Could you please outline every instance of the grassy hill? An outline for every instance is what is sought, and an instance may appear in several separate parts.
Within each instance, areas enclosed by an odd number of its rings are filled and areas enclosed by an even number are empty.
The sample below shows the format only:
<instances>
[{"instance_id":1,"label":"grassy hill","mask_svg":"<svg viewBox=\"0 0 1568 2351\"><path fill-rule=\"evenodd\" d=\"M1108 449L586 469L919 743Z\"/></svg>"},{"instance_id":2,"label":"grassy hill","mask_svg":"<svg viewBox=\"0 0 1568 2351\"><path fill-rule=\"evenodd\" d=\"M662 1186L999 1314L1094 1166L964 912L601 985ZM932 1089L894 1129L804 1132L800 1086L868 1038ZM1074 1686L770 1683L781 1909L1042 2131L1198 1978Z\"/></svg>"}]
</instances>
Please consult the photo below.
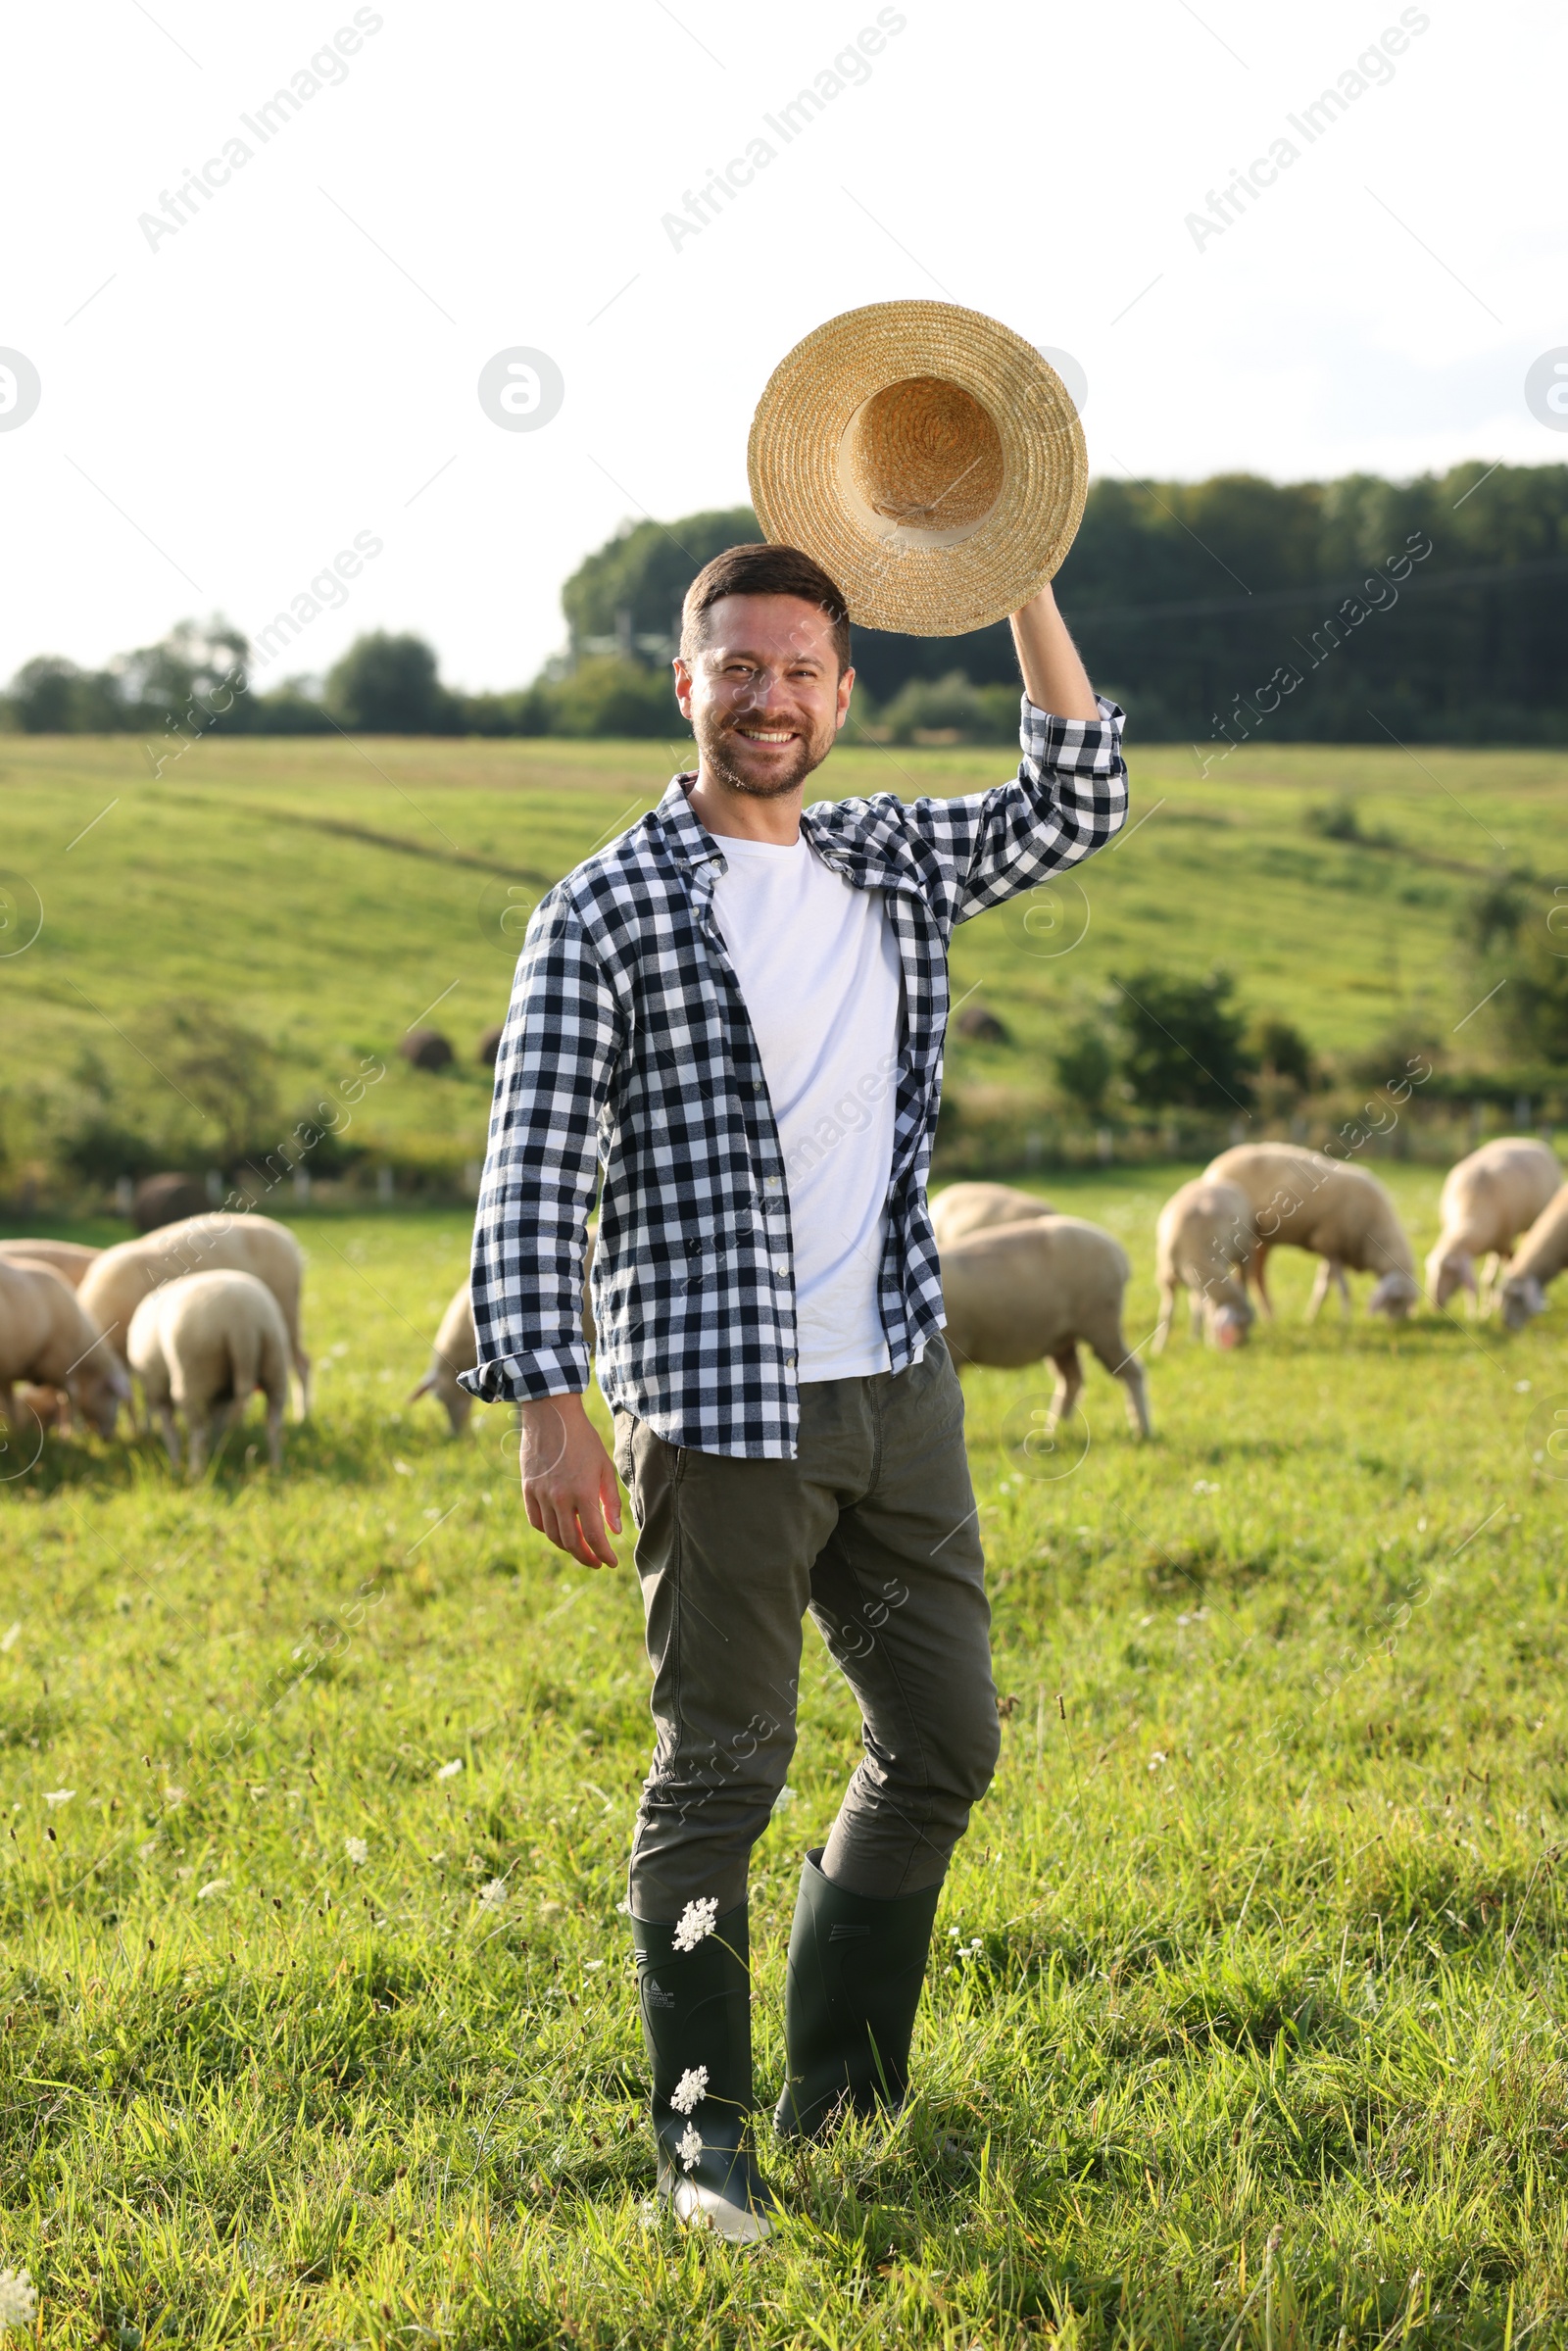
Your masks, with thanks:
<instances>
[{"instance_id":1,"label":"grassy hill","mask_svg":"<svg viewBox=\"0 0 1568 2351\"><path fill-rule=\"evenodd\" d=\"M473 1058L478 1034L503 1016L515 945L497 919L508 905L523 909L577 859L652 806L683 755L679 745L209 739L154 777L145 748L121 738L0 738L0 814L6 870L38 893L44 920L35 944L0 962L9 1088L67 1084L83 1049L129 1069L138 1021L169 1003L218 1005L269 1039L281 1053L283 1106L292 1111L374 1053L390 1070L361 1107L357 1133L373 1151L451 1166L481 1153L490 1082ZM1229 966L1250 1010L1284 1013L1324 1053L1362 1048L1406 1016L1446 1032L1468 1008L1453 953L1453 917L1467 892L1510 861L1549 873L1563 852L1568 755L1305 748L1240 751L1202 776L1191 752L1131 751L1134 829L1048 906L1023 901L967 925L954 946L955 996L973 989L1012 1032L1008 1047L953 1043L953 1082L1039 1093L1048 1049L1116 972L1151 963L1197 972ZM972 792L1006 775L1005 752L843 748L823 777L838 794ZM423 1016L454 1039L459 1066L431 1077L392 1060L399 1038ZM1348 796L1377 847L1321 838L1307 827L1307 813Z\"/></svg>"}]
</instances>

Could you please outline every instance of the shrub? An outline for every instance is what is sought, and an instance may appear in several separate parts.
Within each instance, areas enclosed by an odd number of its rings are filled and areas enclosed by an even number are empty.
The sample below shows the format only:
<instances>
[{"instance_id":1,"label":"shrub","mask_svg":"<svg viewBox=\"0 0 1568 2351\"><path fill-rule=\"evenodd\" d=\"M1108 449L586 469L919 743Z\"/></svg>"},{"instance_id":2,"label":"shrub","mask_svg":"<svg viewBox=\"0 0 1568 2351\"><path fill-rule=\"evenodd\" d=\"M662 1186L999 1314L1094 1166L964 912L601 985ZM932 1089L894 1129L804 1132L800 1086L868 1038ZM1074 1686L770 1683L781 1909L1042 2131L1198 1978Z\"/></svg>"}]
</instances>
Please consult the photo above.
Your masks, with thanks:
<instances>
[{"instance_id":1,"label":"shrub","mask_svg":"<svg viewBox=\"0 0 1568 2351\"><path fill-rule=\"evenodd\" d=\"M1234 980L1221 971L1202 981L1146 968L1112 982L1118 993L1113 1014L1121 1034L1120 1066L1134 1100L1147 1108L1186 1107L1220 1112L1250 1107L1253 1101L1255 1064L1244 1046L1245 1016L1233 1003Z\"/></svg>"}]
</instances>

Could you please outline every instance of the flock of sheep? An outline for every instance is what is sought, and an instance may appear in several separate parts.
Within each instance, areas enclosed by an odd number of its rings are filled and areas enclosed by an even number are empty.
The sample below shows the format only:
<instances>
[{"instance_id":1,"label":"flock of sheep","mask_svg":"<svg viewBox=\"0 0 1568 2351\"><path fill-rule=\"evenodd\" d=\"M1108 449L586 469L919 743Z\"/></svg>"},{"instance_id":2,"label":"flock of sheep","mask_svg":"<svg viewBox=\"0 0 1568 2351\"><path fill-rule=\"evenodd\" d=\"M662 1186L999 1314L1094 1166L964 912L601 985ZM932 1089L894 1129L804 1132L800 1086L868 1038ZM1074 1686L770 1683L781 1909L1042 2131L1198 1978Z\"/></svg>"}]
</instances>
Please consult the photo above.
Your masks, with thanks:
<instances>
[{"instance_id":1,"label":"flock of sheep","mask_svg":"<svg viewBox=\"0 0 1568 2351\"><path fill-rule=\"evenodd\" d=\"M1273 1248L1295 1246L1321 1259L1307 1313L1314 1316L1334 1285L1348 1312L1347 1270L1376 1275L1369 1309L1403 1319L1422 1297L1409 1243L1388 1191L1365 1171L1297 1145L1263 1142L1229 1149L1164 1203L1156 1228L1156 1276L1162 1305L1151 1351L1163 1351L1182 1291L1190 1297L1194 1329L1223 1347L1243 1344L1256 1315L1249 1291L1271 1317L1265 1268ZM1151 1432L1145 1371L1122 1330L1122 1299L1130 1268L1121 1246L1105 1231L1004 1185L972 1183L952 1186L932 1202L952 1351L957 1361L1010 1368L1049 1359L1057 1373L1049 1425L1071 1412L1084 1382L1077 1349L1084 1344L1125 1388L1130 1422L1141 1436ZM1568 1261L1568 1189L1551 1150L1532 1138L1503 1138L1482 1147L1450 1169L1441 1196L1442 1230L1426 1263L1427 1295L1440 1309L1462 1288L1480 1312L1496 1303L1508 1328L1517 1330L1545 1305L1544 1286Z\"/></svg>"},{"instance_id":2,"label":"flock of sheep","mask_svg":"<svg viewBox=\"0 0 1568 2351\"><path fill-rule=\"evenodd\" d=\"M110 1439L138 1380L148 1417L179 1466L181 1419L188 1474L200 1476L215 1444L258 1390L266 1396L269 1457L278 1467L291 1370L309 1410L310 1365L299 1337L304 1255L290 1231L263 1215L199 1214L103 1250L47 1239L0 1241L0 1410L15 1433L30 1415L68 1431L78 1417ZM1292 1245L1320 1257L1309 1317L1336 1285L1348 1312L1348 1270L1376 1276L1369 1308L1402 1319L1422 1298L1409 1244L1387 1190L1365 1171L1295 1145L1267 1142L1231 1148L1164 1203L1156 1229L1156 1273L1162 1305L1151 1351L1165 1347L1180 1293L1189 1293L1194 1328L1221 1347L1242 1345L1256 1314L1250 1295L1271 1316L1265 1269L1273 1248ZM1110 1233L1004 1184L957 1183L932 1200L951 1347L956 1362L1014 1369L1049 1359L1057 1374L1050 1424L1070 1413L1083 1387L1082 1345L1123 1385L1134 1431L1152 1433L1144 1366L1121 1330L1129 1259ZM1544 1286L1568 1263L1568 1189L1551 1150L1530 1137L1487 1143L1451 1169L1441 1194L1442 1230L1425 1265L1427 1297L1440 1309L1463 1289L1477 1313L1495 1309L1514 1331L1545 1307ZM466 1279L449 1303L416 1396L434 1394L460 1435L472 1408L456 1376L477 1360ZM582 1331L590 1349L595 1339L585 1279Z\"/></svg>"}]
</instances>

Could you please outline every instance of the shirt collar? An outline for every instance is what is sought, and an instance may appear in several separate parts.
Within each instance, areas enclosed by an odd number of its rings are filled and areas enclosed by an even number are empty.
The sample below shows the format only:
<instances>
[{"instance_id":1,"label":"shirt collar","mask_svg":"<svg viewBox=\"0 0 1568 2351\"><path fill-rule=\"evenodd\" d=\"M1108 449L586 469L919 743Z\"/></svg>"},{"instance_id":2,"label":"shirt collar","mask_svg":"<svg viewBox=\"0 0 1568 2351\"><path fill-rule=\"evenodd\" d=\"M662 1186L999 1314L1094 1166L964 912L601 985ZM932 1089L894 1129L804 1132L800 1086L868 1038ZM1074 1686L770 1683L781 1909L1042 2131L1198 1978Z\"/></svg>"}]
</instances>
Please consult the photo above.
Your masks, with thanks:
<instances>
[{"instance_id":1,"label":"shirt collar","mask_svg":"<svg viewBox=\"0 0 1568 2351\"><path fill-rule=\"evenodd\" d=\"M841 804L828 802L802 810L801 834L822 860L858 887L908 889L914 886L909 875L902 871L864 840L848 833L842 821L835 822ZM681 771L672 778L655 812L673 859L688 870L708 865L726 866L721 844L704 828L691 809L688 795L696 780L696 771Z\"/></svg>"}]
</instances>

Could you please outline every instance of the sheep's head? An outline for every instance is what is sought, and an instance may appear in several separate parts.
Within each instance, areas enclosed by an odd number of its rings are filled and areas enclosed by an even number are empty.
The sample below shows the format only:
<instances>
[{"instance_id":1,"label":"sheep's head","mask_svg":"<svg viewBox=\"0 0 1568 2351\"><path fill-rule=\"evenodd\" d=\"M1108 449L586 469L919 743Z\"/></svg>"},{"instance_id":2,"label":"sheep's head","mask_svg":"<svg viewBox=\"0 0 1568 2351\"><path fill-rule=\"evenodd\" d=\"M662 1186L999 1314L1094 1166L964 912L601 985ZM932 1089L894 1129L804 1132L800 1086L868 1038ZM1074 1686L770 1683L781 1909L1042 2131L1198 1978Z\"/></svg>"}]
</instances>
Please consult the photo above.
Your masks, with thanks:
<instances>
[{"instance_id":1,"label":"sheep's head","mask_svg":"<svg viewBox=\"0 0 1568 2351\"><path fill-rule=\"evenodd\" d=\"M130 1403L131 1388L128 1375L118 1362L102 1367L89 1360L76 1370L70 1384L74 1403L100 1437L109 1440L115 1436L121 1405Z\"/></svg>"},{"instance_id":2,"label":"sheep's head","mask_svg":"<svg viewBox=\"0 0 1568 2351\"><path fill-rule=\"evenodd\" d=\"M1512 1277L1503 1283L1500 1291L1502 1319L1509 1331L1518 1331L1524 1328L1532 1317L1544 1311L1546 1302L1544 1285L1533 1276Z\"/></svg>"},{"instance_id":3,"label":"sheep's head","mask_svg":"<svg viewBox=\"0 0 1568 2351\"><path fill-rule=\"evenodd\" d=\"M1412 1275L1395 1270L1382 1277L1373 1290L1369 1302L1370 1312L1388 1314L1392 1319L1404 1320L1420 1298L1420 1290Z\"/></svg>"},{"instance_id":4,"label":"sheep's head","mask_svg":"<svg viewBox=\"0 0 1568 2351\"><path fill-rule=\"evenodd\" d=\"M1211 1304L1208 1317L1208 1332L1214 1344L1225 1350L1246 1345L1255 1314L1250 1302L1243 1296L1225 1298Z\"/></svg>"},{"instance_id":5,"label":"sheep's head","mask_svg":"<svg viewBox=\"0 0 1568 2351\"><path fill-rule=\"evenodd\" d=\"M1447 1255L1440 1246L1433 1249L1426 1261L1427 1288L1433 1304L1439 1308L1444 1307L1459 1289L1464 1289L1473 1297L1477 1297L1477 1284L1472 1260L1466 1254Z\"/></svg>"}]
</instances>

